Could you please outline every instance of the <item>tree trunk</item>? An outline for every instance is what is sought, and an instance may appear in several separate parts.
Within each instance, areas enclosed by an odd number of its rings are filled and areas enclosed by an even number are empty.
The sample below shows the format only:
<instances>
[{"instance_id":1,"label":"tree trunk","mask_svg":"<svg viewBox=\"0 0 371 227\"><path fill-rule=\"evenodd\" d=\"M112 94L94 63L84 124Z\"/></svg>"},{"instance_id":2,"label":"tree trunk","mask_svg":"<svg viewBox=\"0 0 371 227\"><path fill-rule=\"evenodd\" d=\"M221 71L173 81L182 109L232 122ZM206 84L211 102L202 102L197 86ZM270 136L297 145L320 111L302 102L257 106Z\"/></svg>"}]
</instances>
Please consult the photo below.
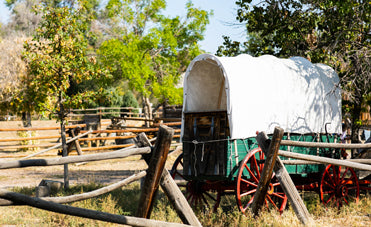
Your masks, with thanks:
<instances>
[{"instance_id":1,"label":"tree trunk","mask_svg":"<svg viewBox=\"0 0 371 227\"><path fill-rule=\"evenodd\" d=\"M58 116L60 121L61 131L62 153L62 157L64 157L68 156L68 149L66 141L66 137L65 120L65 111L64 106L62 100L62 94L60 90L59 97L59 109ZM64 188L67 189L69 188L68 166L68 164L64 164Z\"/></svg>"},{"instance_id":2,"label":"tree trunk","mask_svg":"<svg viewBox=\"0 0 371 227\"><path fill-rule=\"evenodd\" d=\"M64 119L62 119L60 124L61 126L61 131L62 149L62 157L64 157L68 156L68 152L66 140L65 126L65 122ZM69 184L68 169L68 164L64 164L64 187L65 189L69 188Z\"/></svg>"},{"instance_id":3,"label":"tree trunk","mask_svg":"<svg viewBox=\"0 0 371 227\"><path fill-rule=\"evenodd\" d=\"M25 111L27 112L22 112L22 119L23 127L32 127L31 119L31 115L29 111Z\"/></svg>"},{"instance_id":4,"label":"tree trunk","mask_svg":"<svg viewBox=\"0 0 371 227\"><path fill-rule=\"evenodd\" d=\"M152 118L152 110L150 101L148 97L143 97L142 101L144 102L142 103L143 107L144 115L145 119L151 120ZM150 127L150 121L145 121L145 125L146 127Z\"/></svg>"}]
</instances>

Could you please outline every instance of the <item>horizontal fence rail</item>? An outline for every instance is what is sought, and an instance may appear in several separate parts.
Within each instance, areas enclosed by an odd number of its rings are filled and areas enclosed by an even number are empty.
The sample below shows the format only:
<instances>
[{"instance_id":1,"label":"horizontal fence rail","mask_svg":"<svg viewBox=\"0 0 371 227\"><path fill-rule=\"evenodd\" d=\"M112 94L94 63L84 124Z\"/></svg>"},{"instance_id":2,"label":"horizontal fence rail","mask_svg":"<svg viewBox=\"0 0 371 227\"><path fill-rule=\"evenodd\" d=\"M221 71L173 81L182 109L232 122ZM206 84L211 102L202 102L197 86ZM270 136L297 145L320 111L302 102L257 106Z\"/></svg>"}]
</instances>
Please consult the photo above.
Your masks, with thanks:
<instances>
[{"instance_id":1,"label":"horizontal fence rail","mask_svg":"<svg viewBox=\"0 0 371 227\"><path fill-rule=\"evenodd\" d=\"M41 159L21 160L4 162L0 162L0 169L21 168L33 166L47 166L67 164L74 163L90 161L94 161L111 159L122 158L127 157L133 155L147 154L151 152L151 150L148 146L144 148L134 148L126 150L119 150L111 152L107 152L98 154L92 154L88 155L63 157L59 158Z\"/></svg>"},{"instance_id":2,"label":"horizontal fence rail","mask_svg":"<svg viewBox=\"0 0 371 227\"><path fill-rule=\"evenodd\" d=\"M282 140L280 145L287 146L307 147L327 148L344 149L362 149L362 148L366 149L370 149L371 147L371 143L361 144L350 144L338 143L334 143L314 142L304 142L288 140Z\"/></svg>"}]
</instances>

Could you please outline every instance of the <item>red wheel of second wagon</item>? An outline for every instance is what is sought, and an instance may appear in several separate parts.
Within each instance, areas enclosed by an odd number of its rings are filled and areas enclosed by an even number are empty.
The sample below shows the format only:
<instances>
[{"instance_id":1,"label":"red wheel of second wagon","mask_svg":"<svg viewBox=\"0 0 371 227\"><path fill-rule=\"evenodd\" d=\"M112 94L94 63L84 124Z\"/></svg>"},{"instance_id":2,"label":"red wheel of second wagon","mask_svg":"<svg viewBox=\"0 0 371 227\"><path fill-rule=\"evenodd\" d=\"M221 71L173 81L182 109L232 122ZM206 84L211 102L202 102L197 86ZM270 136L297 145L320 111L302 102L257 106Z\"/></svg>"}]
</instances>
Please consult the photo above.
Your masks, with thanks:
<instances>
[{"instance_id":1,"label":"red wheel of second wagon","mask_svg":"<svg viewBox=\"0 0 371 227\"><path fill-rule=\"evenodd\" d=\"M237 204L240 211L244 213L247 209L252 203L255 192L256 192L261 175L264 165L264 154L260 148L256 148L249 152L242 161L240 165L237 177L237 181L236 196ZM287 202L287 196L283 193L281 189L280 184L276 179L273 173L266 197L265 202L266 207L277 209L280 213L285 209Z\"/></svg>"},{"instance_id":2,"label":"red wheel of second wagon","mask_svg":"<svg viewBox=\"0 0 371 227\"><path fill-rule=\"evenodd\" d=\"M323 173L321 181L320 190L321 201L326 205L335 206L339 208L345 204L349 205L349 202L358 202L359 198L360 189L357 175L353 169L348 167L335 166L330 164L326 168Z\"/></svg>"}]
</instances>

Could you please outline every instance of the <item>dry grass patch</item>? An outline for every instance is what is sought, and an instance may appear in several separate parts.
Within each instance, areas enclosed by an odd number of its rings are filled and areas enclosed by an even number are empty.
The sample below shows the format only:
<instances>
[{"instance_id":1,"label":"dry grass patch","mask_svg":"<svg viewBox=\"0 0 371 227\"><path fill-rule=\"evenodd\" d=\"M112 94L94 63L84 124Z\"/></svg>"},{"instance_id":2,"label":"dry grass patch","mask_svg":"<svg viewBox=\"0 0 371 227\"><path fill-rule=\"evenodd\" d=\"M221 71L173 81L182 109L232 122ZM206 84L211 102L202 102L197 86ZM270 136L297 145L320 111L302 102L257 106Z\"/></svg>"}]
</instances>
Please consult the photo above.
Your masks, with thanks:
<instances>
[{"instance_id":1,"label":"dry grass patch","mask_svg":"<svg viewBox=\"0 0 371 227\"><path fill-rule=\"evenodd\" d=\"M211 226L215 227L228 226L270 226L285 227L302 226L291 207L280 214L276 211L272 211L264 210L259 217L254 218L251 214L244 215L237 209L234 195L224 197L221 205L215 214L206 208L195 212L203 226ZM310 226L320 227L331 226L371 226L371 198L369 194L363 194L358 204L353 203L340 209L332 208L326 208L319 202L318 195L313 193L304 197L308 209L315 222ZM16 206L12 207L0 207L0 225L33 226L119 226L116 224L112 224L104 222L59 214L25 206ZM139 183L137 182L126 187L98 197L97 198L71 203L72 206L107 212L122 215L134 216L137 209L140 193ZM164 221L181 223L180 219L164 194L159 190L151 217L153 219ZM94 182L88 184L72 186L69 190L56 193L52 196L62 196L91 191L104 186ZM34 196L35 192L34 188L15 188L14 191Z\"/></svg>"}]
</instances>

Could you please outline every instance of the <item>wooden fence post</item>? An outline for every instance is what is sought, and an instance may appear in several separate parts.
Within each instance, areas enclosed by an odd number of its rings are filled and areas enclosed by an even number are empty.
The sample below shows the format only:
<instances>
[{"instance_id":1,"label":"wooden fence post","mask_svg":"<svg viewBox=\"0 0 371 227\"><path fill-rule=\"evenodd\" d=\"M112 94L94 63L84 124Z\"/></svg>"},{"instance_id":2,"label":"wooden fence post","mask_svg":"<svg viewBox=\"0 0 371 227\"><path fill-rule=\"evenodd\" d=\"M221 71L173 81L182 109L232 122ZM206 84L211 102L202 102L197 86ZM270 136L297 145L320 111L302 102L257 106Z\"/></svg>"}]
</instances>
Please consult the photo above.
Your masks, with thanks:
<instances>
[{"instance_id":1,"label":"wooden fence post","mask_svg":"<svg viewBox=\"0 0 371 227\"><path fill-rule=\"evenodd\" d=\"M273 171L273 168L275 164L276 159L278 155L278 151L280 146L280 142L282 139L284 132L284 130L280 128L276 127L273 135L272 140L269 145L267 152L262 151L265 153L266 157L263 170L258 184L257 191L255 192L253 201L252 206L252 212L256 217L263 206L265 201L268 189ZM269 140L264 141L269 143Z\"/></svg>"},{"instance_id":2,"label":"wooden fence post","mask_svg":"<svg viewBox=\"0 0 371 227\"><path fill-rule=\"evenodd\" d=\"M289 201L293 208L299 220L305 225L312 223L313 221L309 213L298 192L291 178L279 157L277 157L275 164L273 169L277 178L280 183L283 190L287 196ZM270 143L269 139L265 133L261 131L256 138L263 152L267 155L268 147Z\"/></svg>"},{"instance_id":3,"label":"wooden fence post","mask_svg":"<svg viewBox=\"0 0 371 227\"><path fill-rule=\"evenodd\" d=\"M162 189L166 195L176 211L178 215L184 224L188 224L194 226L202 226L198 219L194 213L187 200L170 174L168 170L164 169L163 170L160 183ZM147 146L151 146L151 144L145 134L146 133L142 133L137 136L136 141L137 146L140 147ZM150 154L141 155L149 164Z\"/></svg>"},{"instance_id":4,"label":"wooden fence post","mask_svg":"<svg viewBox=\"0 0 371 227\"><path fill-rule=\"evenodd\" d=\"M159 185L160 180L165 164L170 147L174 130L166 126L160 126L156 142L150 162L148 165L147 174L144 182L144 186L141 191L141 195L139 201L139 206L137 212L137 217L150 218L150 216L153 206L154 197Z\"/></svg>"}]
</instances>

